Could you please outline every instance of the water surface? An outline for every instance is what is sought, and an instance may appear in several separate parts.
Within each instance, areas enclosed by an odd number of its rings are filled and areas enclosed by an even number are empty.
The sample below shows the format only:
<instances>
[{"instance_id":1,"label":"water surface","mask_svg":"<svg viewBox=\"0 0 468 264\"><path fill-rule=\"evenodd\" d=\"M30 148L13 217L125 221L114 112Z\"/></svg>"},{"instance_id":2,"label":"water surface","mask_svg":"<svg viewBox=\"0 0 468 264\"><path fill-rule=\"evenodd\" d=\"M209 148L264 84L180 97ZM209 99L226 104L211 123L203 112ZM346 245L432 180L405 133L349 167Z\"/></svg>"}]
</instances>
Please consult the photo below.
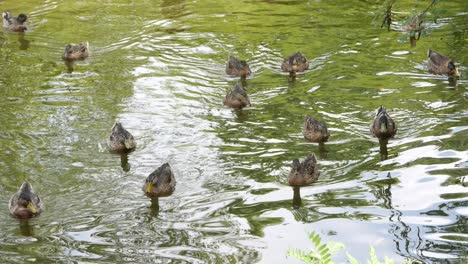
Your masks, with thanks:
<instances>
[{"instance_id":1,"label":"water surface","mask_svg":"<svg viewBox=\"0 0 468 264\"><path fill-rule=\"evenodd\" d=\"M285 254L288 248L310 249L307 232L316 231L326 241L342 242L354 257L365 263L372 244L381 260L386 255L398 261L410 257L427 262L455 262L465 256L468 243L468 193L460 178L468 174L468 147L467 69L467 7L465 1L442 1L438 8L446 11L437 23L427 23L431 30L412 49L399 30L389 32L373 19L381 9L380 4L363 1L117 1L66 1L1 1L0 9L29 14L28 30L24 37L5 31L0 32L0 121L0 263L49 262L124 263L166 262L185 263L300 263ZM253 106L239 112L222 106L224 96L240 79L225 75L225 64L230 54L248 60L253 73L245 82ZM45 202L46 211L37 219L22 223L8 215L7 201L25 179L30 181ZM292 159L305 157L310 151L317 154L321 168L320 181L299 191L303 202L297 210L293 206L293 189L286 184ZM145 177L164 162L170 162L177 177L176 191L171 197L160 200L159 208L152 208L141 190ZM387 146L387 159L382 158L378 141L369 134L369 126L376 109L384 104L398 124L398 134ZM461 79L454 88L445 77L428 74L423 66L428 47L455 58L460 65ZM120 121L137 138L138 148L126 161L106 150L106 141L114 121ZM326 121L332 133L323 150L317 144L305 142L301 133L303 117L307 114ZM311 60L311 69L293 79L279 71L282 58L299 50ZM60 59L66 43L90 42L90 59L76 63L71 73ZM399 1L398 11L422 10L427 4ZM346 256L343 252L333 257L336 262L345 262Z\"/></svg>"}]
</instances>

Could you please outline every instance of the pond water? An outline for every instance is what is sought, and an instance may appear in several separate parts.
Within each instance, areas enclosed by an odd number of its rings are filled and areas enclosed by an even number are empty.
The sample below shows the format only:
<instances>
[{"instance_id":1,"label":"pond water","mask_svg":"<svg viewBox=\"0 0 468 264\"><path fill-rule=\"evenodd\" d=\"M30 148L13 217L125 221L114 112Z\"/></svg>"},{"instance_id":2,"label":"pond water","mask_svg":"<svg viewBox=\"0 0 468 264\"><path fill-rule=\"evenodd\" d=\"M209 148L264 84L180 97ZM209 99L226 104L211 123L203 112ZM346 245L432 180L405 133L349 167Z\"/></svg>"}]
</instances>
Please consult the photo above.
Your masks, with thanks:
<instances>
[{"instance_id":1,"label":"pond water","mask_svg":"<svg viewBox=\"0 0 468 264\"><path fill-rule=\"evenodd\" d=\"M468 253L468 190L460 179L468 173L468 136L467 77L468 48L466 44L468 14L467 1L441 1L437 8L444 11L437 23L427 21L428 32L411 48L402 31L382 29L375 17L383 9L380 1L60 1L0 1L0 9L29 15L28 30L24 36L4 30L0 33L0 146L0 263L143 263L147 262L206 263L301 263L285 254L289 248L307 250L313 246L307 237L309 232L316 231L324 240L344 243L348 252L363 263L369 256L369 248L373 245L379 258L390 257L399 262L409 257L428 262L457 262ZM230 54L248 61L253 73L245 82L252 106L238 112L223 106L223 97L240 79L225 75L225 64ZM46 209L40 217L22 223L8 215L8 200L25 179L30 181L44 201ZM322 174L315 184L299 189L302 201L298 209L293 208L293 190L286 182L292 159L305 157L309 152L316 152ZM151 207L141 188L146 177L164 162L169 162L175 171L177 186L173 196L160 199L158 208ZM382 159L378 141L369 134L370 123L379 105L385 105L398 125L398 134L388 143L388 159ZM424 65L428 48L457 59L462 77L455 86L450 85L446 77L428 74ZM125 161L106 150L106 140L115 121L120 121L136 137L138 147ZM307 114L327 122L332 135L323 148L305 141L301 134L303 117ZM90 44L91 57L74 65L73 71L68 71L61 58L65 45L87 40ZM279 71L283 58L299 50L311 60L310 70L293 78ZM430 1L397 1L394 8L400 16L413 10L424 10ZM337 262L347 261L345 250L332 257ZM392 27L397 30L400 22L395 18Z\"/></svg>"}]
</instances>

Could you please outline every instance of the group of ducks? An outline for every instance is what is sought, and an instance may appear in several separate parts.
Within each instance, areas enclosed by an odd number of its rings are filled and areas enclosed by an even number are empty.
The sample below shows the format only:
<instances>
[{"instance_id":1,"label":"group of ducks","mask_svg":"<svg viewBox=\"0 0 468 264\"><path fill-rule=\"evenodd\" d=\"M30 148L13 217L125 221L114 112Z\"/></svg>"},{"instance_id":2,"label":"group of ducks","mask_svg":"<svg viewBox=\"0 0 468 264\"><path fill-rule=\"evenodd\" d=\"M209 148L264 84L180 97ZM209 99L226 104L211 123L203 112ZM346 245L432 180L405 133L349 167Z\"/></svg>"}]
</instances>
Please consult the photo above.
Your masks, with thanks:
<instances>
[{"instance_id":1,"label":"group of ducks","mask_svg":"<svg viewBox=\"0 0 468 264\"><path fill-rule=\"evenodd\" d=\"M66 45L65 50L62 56L62 59L69 63L78 60L83 60L89 56L89 46L88 42L82 42L78 44L70 44ZM24 24L28 19L27 15L20 13L18 17L14 17L10 12L2 12L3 27L12 32L24 32L27 30L27 26Z\"/></svg>"},{"instance_id":2,"label":"group of ducks","mask_svg":"<svg viewBox=\"0 0 468 264\"><path fill-rule=\"evenodd\" d=\"M10 214L19 219L29 219L37 216L44 210L44 206L40 198L34 191L30 183L24 182L16 193L11 198L9 202L9 208ZM152 204L157 205L158 199L160 197L165 197L170 195L174 192L176 184L175 177L169 164L168 163L164 163L147 177L142 188L146 196L152 199ZM111 153L122 155L126 155L136 149L136 142L132 134L125 129L120 122L116 122L111 129L111 133L107 141L108 148Z\"/></svg>"},{"instance_id":3,"label":"group of ducks","mask_svg":"<svg viewBox=\"0 0 468 264\"><path fill-rule=\"evenodd\" d=\"M15 217L22 219L28 219L39 215L44 209L44 204L28 182L24 182L19 189L11 198L9 202L9 212ZM147 197L151 198L152 202L157 202L158 197L170 196L175 190L176 182L175 177L169 164L165 163L147 177L143 186L143 191ZM317 159L314 153L310 153L303 161L293 160L291 169L288 175L288 184L295 188L295 197L299 187L312 184L318 180L320 174ZM136 142L132 134L125 129L121 123L117 122L113 125L107 144L110 152L125 155L136 149ZM396 134L397 130L396 124L386 111L385 106L380 106L377 110L375 118L371 125L370 132L382 142L386 142ZM435 74L444 74L451 78L458 78L460 75L454 62L449 58L429 49L427 65L429 72ZM309 116L304 116L303 133L304 139L321 144L327 141L330 136L326 123ZM241 109L251 104L242 81L228 92L224 99L224 105L237 109ZM281 70L293 76L297 73L306 71L309 67L309 61L301 52L297 52L284 59L281 65ZM62 58L69 63L87 58L89 54L88 42L83 42L79 44L70 44L66 45ZM239 77L244 81L251 72L250 68L246 61L242 61L230 55L226 68L226 74ZM3 12L3 27L14 32L24 32L28 28L23 24L27 19L27 15L21 14L17 17L13 17L10 12Z\"/></svg>"},{"instance_id":4,"label":"group of ducks","mask_svg":"<svg viewBox=\"0 0 468 264\"><path fill-rule=\"evenodd\" d=\"M28 219L38 216L44 209L44 205L39 197L35 192L30 183L24 182L16 193L9 199L9 208L10 214L19 219ZM157 202L158 197L163 197L171 195L175 189L176 181L170 166L168 163L164 163L146 178L143 188L145 195L153 200L151 202ZM136 142L133 136L123 127L121 123L116 122L111 129L111 134L108 139L107 143L110 152L123 155L126 155L136 149ZM69 67L75 61L86 59L89 55L89 46L88 42L82 42L78 44L70 44L66 45L62 58ZM3 23L3 27L12 32L24 32L28 29L24 24L27 20L26 14L20 14L16 18L9 12L2 12Z\"/></svg>"}]
</instances>

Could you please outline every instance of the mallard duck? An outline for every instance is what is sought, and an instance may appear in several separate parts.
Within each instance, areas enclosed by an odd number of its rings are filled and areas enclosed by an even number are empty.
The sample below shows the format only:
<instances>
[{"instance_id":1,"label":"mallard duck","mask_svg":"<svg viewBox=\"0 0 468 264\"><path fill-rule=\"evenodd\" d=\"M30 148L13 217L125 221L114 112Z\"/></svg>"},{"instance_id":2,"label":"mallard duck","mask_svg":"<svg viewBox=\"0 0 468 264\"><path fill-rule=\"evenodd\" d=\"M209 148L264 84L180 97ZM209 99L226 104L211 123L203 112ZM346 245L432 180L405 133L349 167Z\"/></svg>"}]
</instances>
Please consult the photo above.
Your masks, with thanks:
<instances>
[{"instance_id":1,"label":"mallard duck","mask_svg":"<svg viewBox=\"0 0 468 264\"><path fill-rule=\"evenodd\" d=\"M386 113L386 111L385 107L381 106L380 106L377 111L376 116L373 122L372 123L370 130L372 134L376 137L380 139L386 139L394 137L397 131L397 128L395 123L391 117Z\"/></svg>"},{"instance_id":2,"label":"mallard duck","mask_svg":"<svg viewBox=\"0 0 468 264\"><path fill-rule=\"evenodd\" d=\"M240 83L237 83L235 87L227 93L224 99L224 105L234 108L238 109L242 109L242 108L247 106L250 105L250 100L246 92Z\"/></svg>"},{"instance_id":3,"label":"mallard duck","mask_svg":"<svg viewBox=\"0 0 468 264\"><path fill-rule=\"evenodd\" d=\"M171 195L175 191L176 181L174 175L169 164L168 163L164 163L146 178L145 183L143 187L143 190L146 196L150 198L166 197Z\"/></svg>"},{"instance_id":4,"label":"mallard duck","mask_svg":"<svg viewBox=\"0 0 468 264\"><path fill-rule=\"evenodd\" d=\"M296 72L302 72L308 69L309 67L309 63L306 57L300 52L296 52L296 53L291 55L285 59L284 60L281 66L281 70L285 72L295 73Z\"/></svg>"},{"instance_id":5,"label":"mallard duck","mask_svg":"<svg viewBox=\"0 0 468 264\"><path fill-rule=\"evenodd\" d=\"M111 152L120 153L128 153L136 149L136 142L132 134L130 134L127 130L123 128L122 124L120 122L116 122L113 126L111 130L111 134L108 140L108 146Z\"/></svg>"},{"instance_id":6,"label":"mallard duck","mask_svg":"<svg viewBox=\"0 0 468 264\"><path fill-rule=\"evenodd\" d=\"M17 193L12 196L9 202L9 208L10 214L17 218L24 219L28 219L37 216L43 211L44 207L40 198L34 191L32 187L28 182L24 182L19 189Z\"/></svg>"},{"instance_id":7,"label":"mallard duck","mask_svg":"<svg viewBox=\"0 0 468 264\"><path fill-rule=\"evenodd\" d=\"M427 63L429 72L435 74L446 74L450 77L459 77L460 75L458 69L455 65L453 60L430 49L428 51L428 61Z\"/></svg>"},{"instance_id":8,"label":"mallard duck","mask_svg":"<svg viewBox=\"0 0 468 264\"><path fill-rule=\"evenodd\" d=\"M3 21L3 27L9 29L10 31L17 32L23 32L27 30L27 28L24 24L25 21L26 23L27 17L25 14L19 14L18 17L13 17L13 15L9 12L4 12L2 13Z\"/></svg>"},{"instance_id":9,"label":"mallard duck","mask_svg":"<svg viewBox=\"0 0 468 264\"><path fill-rule=\"evenodd\" d=\"M305 138L313 142L324 142L328 141L330 134L328 131L326 123L324 121L320 121L313 118L309 116L305 116L304 119L303 134Z\"/></svg>"},{"instance_id":10,"label":"mallard duck","mask_svg":"<svg viewBox=\"0 0 468 264\"><path fill-rule=\"evenodd\" d=\"M318 180L320 174L319 170L319 166L318 166L316 157L314 153L310 153L305 159L305 160L301 162L297 159L293 159L292 168L288 176L288 181L289 185L294 186L303 186L308 185Z\"/></svg>"},{"instance_id":11,"label":"mallard duck","mask_svg":"<svg viewBox=\"0 0 468 264\"><path fill-rule=\"evenodd\" d=\"M86 42L82 42L78 44L70 44L66 45L65 50L62 56L63 59L67 61L83 60L89 56L89 44L86 40Z\"/></svg>"},{"instance_id":12,"label":"mallard duck","mask_svg":"<svg viewBox=\"0 0 468 264\"><path fill-rule=\"evenodd\" d=\"M246 61L242 61L233 56L230 56L228 63L227 61L226 69L226 73L229 75L236 76L245 77L251 74L251 71Z\"/></svg>"}]
</instances>

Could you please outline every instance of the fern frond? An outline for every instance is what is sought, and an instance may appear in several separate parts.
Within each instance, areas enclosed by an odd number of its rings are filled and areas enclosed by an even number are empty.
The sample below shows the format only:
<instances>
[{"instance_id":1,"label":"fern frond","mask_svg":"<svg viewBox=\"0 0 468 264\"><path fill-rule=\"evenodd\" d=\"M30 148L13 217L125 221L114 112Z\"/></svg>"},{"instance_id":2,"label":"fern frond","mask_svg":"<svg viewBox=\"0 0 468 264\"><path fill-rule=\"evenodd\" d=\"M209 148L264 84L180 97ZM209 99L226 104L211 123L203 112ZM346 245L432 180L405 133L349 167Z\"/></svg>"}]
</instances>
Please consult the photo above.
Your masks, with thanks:
<instances>
[{"instance_id":1,"label":"fern frond","mask_svg":"<svg viewBox=\"0 0 468 264\"><path fill-rule=\"evenodd\" d=\"M370 261L366 262L369 264L380 264L380 263L376 255L375 254L375 250L372 245L371 247L370 245Z\"/></svg>"},{"instance_id":2,"label":"fern frond","mask_svg":"<svg viewBox=\"0 0 468 264\"><path fill-rule=\"evenodd\" d=\"M347 256L351 264L361 264L356 260L358 259L356 259L348 253L346 253Z\"/></svg>"},{"instance_id":3,"label":"fern frond","mask_svg":"<svg viewBox=\"0 0 468 264\"><path fill-rule=\"evenodd\" d=\"M394 260L389 258L386 256L385 256L384 260L384 264L394 264Z\"/></svg>"},{"instance_id":4,"label":"fern frond","mask_svg":"<svg viewBox=\"0 0 468 264\"><path fill-rule=\"evenodd\" d=\"M317 259L313 258L310 257L310 254L306 254L306 253L298 249L288 249L287 254L287 256L290 256L296 258L309 264L318 264L319 262Z\"/></svg>"}]
</instances>

